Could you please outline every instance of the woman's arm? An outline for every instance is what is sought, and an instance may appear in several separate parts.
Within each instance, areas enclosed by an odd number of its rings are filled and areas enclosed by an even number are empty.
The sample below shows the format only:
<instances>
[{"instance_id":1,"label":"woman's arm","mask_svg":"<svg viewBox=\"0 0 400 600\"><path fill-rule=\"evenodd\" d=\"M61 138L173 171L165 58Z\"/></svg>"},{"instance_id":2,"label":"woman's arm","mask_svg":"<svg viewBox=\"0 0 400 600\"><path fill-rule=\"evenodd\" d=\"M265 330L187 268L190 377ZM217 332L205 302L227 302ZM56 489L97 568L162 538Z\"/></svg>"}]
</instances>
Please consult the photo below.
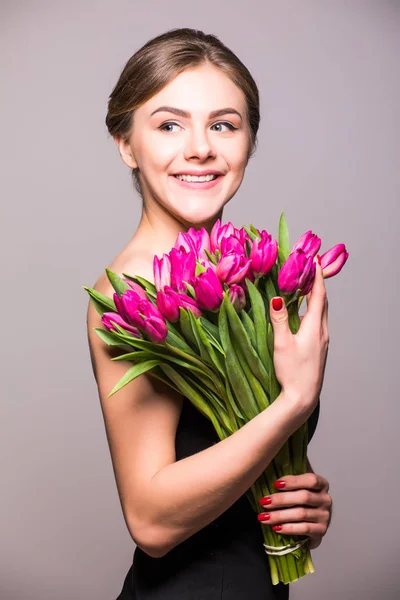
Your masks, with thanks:
<instances>
[{"instance_id":1,"label":"woman's arm","mask_svg":"<svg viewBox=\"0 0 400 600\"><path fill-rule=\"evenodd\" d=\"M214 520L232 505L254 482L265 469L289 437L308 418L297 410L295 400L282 392L274 403L229 437L194 455L176 461L175 440L183 398L167 385L144 374L134 380L108 399L107 395L131 365L126 361L110 361L113 350L103 342L92 329L102 326L100 316L90 303L88 311L88 331L90 352L98 388L113 466L123 513L129 531L135 543L151 556L160 557Z\"/></svg>"}]
</instances>

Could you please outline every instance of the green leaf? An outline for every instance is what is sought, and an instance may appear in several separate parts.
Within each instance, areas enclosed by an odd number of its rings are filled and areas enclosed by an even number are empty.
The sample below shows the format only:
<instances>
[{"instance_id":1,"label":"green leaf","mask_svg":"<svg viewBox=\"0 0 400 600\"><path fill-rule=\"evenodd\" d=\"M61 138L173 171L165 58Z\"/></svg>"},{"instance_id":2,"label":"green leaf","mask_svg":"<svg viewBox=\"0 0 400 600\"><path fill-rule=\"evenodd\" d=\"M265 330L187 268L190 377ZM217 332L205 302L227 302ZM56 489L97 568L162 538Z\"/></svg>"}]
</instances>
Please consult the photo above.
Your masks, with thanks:
<instances>
[{"instance_id":1,"label":"green leaf","mask_svg":"<svg viewBox=\"0 0 400 600\"><path fill-rule=\"evenodd\" d=\"M259 239L259 236L251 230L251 225L250 228L247 226L243 226L243 227L251 240L252 241L256 240L254 239Z\"/></svg>"},{"instance_id":2,"label":"green leaf","mask_svg":"<svg viewBox=\"0 0 400 600\"><path fill-rule=\"evenodd\" d=\"M211 262L216 265L217 264L217 260L216 257L204 248L204 251L206 255L210 261Z\"/></svg>"},{"instance_id":3,"label":"green leaf","mask_svg":"<svg viewBox=\"0 0 400 600\"><path fill-rule=\"evenodd\" d=\"M214 338L219 342L220 342L219 328L214 324L209 321L206 317L202 316L200 318L200 322L203 327L210 333L211 333Z\"/></svg>"},{"instance_id":4,"label":"green leaf","mask_svg":"<svg viewBox=\"0 0 400 600\"><path fill-rule=\"evenodd\" d=\"M111 397L114 394L122 388L140 375L148 371L162 362L159 360L151 360L133 365L124 375L108 395L107 398Z\"/></svg>"},{"instance_id":5,"label":"green leaf","mask_svg":"<svg viewBox=\"0 0 400 600\"><path fill-rule=\"evenodd\" d=\"M184 351L193 356L198 356L193 350L188 344L182 335L179 334L174 326L167 320L168 335L164 343L168 348L168 345L178 348Z\"/></svg>"},{"instance_id":6,"label":"green leaf","mask_svg":"<svg viewBox=\"0 0 400 600\"><path fill-rule=\"evenodd\" d=\"M250 240L247 238L246 237L245 241L246 257L249 258L251 253L252 248L252 244Z\"/></svg>"},{"instance_id":7,"label":"green leaf","mask_svg":"<svg viewBox=\"0 0 400 600\"><path fill-rule=\"evenodd\" d=\"M160 365L165 374L170 378L184 396L190 400L199 411L211 421L221 440L224 436L221 425L202 395L195 390L194 387L171 366L164 363Z\"/></svg>"},{"instance_id":8,"label":"green leaf","mask_svg":"<svg viewBox=\"0 0 400 600\"><path fill-rule=\"evenodd\" d=\"M110 298L91 288L84 286L82 286L89 294L94 305L98 313L102 316L106 312L116 312L116 307L114 301Z\"/></svg>"},{"instance_id":9,"label":"green leaf","mask_svg":"<svg viewBox=\"0 0 400 600\"><path fill-rule=\"evenodd\" d=\"M195 317L193 313L189 310L189 315L191 323L192 329L197 338L197 342L200 347L201 345L201 353L202 351L204 356L203 360L211 363L211 365L215 367L225 379L226 375L224 361L219 352L216 352L202 327L202 326L198 318Z\"/></svg>"},{"instance_id":10,"label":"green leaf","mask_svg":"<svg viewBox=\"0 0 400 600\"><path fill-rule=\"evenodd\" d=\"M217 340L209 330L205 327L203 327L204 331L205 336L206 335L212 346L214 346L221 355L225 357L225 353L221 345L219 340Z\"/></svg>"},{"instance_id":11,"label":"green leaf","mask_svg":"<svg viewBox=\"0 0 400 600\"><path fill-rule=\"evenodd\" d=\"M105 270L108 278L110 282L118 296L119 298L126 290L131 289L129 285L117 274L110 270L111 269L106 268Z\"/></svg>"},{"instance_id":12,"label":"green leaf","mask_svg":"<svg viewBox=\"0 0 400 600\"><path fill-rule=\"evenodd\" d=\"M199 348L196 338L192 330L191 322L189 316L188 311L183 308L184 307L179 307L180 317L180 324L183 335L187 343L197 352Z\"/></svg>"},{"instance_id":13,"label":"green leaf","mask_svg":"<svg viewBox=\"0 0 400 600\"><path fill-rule=\"evenodd\" d=\"M94 328L94 330L97 334L107 345L120 347L121 349L131 350L131 346L125 343L121 338L118 333L107 330L100 328Z\"/></svg>"},{"instance_id":14,"label":"green leaf","mask_svg":"<svg viewBox=\"0 0 400 600\"><path fill-rule=\"evenodd\" d=\"M270 386L269 375L264 364L267 366L267 363L262 363L259 356L254 348L238 315L228 297L225 306L229 322L231 334L231 339L236 349L240 348L248 366L249 366L252 372L258 379L263 386L266 392L269 393ZM246 367L242 364L243 370Z\"/></svg>"},{"instance_id":15,"label":"green leaf","mask_svg":"<svg viewBox=\"0 0 400 600\"><path fill-rule=\"evenodd\" d=\"M270 405L269 394L269 384L266 389L263 387L257 377L252 371L249 365L243 348L240 344L236 344L235 349L238 359L243 369L246 378L257 402L259 413Z\"/></svg>"},{"instance_id":16,"label":"green leaf","mask_svg":"<svg viewBox=\"0 0 400 600\"><path fill-rule=\"evenodd\" d=\"M201 262L197 260L196 263L195 274L196 278L199 274L207 271L207 267L201 264Z\"/></svg>"},{"instance_id":17,"label":"green leaf","mask_svg":"<svg viewBox=\"0 0 400 600\"><path fill-rule=\"evenodd\" d=\"M256 227L254 225L250 224L250 230L256 235L258 239L261 239L261 237L258 232Z\"/></svg>"},{"instance_id":18,"label":"green leaf","mask_svg":"<svg viewBox=\"0 0 400 600\"><path fill-rule=\"evenodd\" d=\"M221 341L226 354L225 363L228 377L236 396L240 410L246 417L249 420L258 414L255 397L248 383L236 354L234 346L230 336L228 317L226 309L226 305L228 301L227 293L224 291L224 298L220 308L219 317L219 322Z\"/></svg>"},{"instance_id":19,"label":"green leaf","mask_svg":"<svg viewBox=\"0 0 400 600\"><path fill-rule=\"evenodd\" d=\"M269 363L269 357L266 337L267 329L267 325L264 301L261 294L250 280L246 278L245 279L251 302L252 308L252 319L253 319L256 337L256 348L261 361L265 368L268 369Z\"/></svg>"},{"instance_id":20,"label":"green leaf","mask_svg":"<svg viewBox=\"0 0 400 600\"><path fill-rule=\"evenodd\" d=\"M187 290L189 298L190 297L195 300L196 300L196 296L194 288L191 284L185 281L183 282L185 283Z\"/></svg>"},{"instance_id":21,"label":"green leaf","mask_svg":"<svg viewBox=\"0 0 400 600\"><path fill-rule=\"evenodd\" d=\"M280 217L279 225L278 244L278 262L280 268L288 257L290 252L289 234L286 220L283 210Z\"/></svg>"},{"instance_id":22,"label":"green leaf","mask_svg":"<svg viewBox=\"0 0 400 600\"><path fill-rule=\"evenodd\" d=\"M229 402L228 405L228 411L231 406L233 411L237 418L237 422L239 422L238 427L246 423L245 417L239 408L231 389L231 385L227 377L226 384L226 390ZM230 410L228 414L231 414ZM231 420L235 420L232 418L231 416Z\"/></svg>"},{"instance_id":23,"label":"green leaf","mask_svg":"<svg viewBox=\"0 0 400 600\"><path fill-rule=\"evenodd\" d=\"M254 348L256 348L256 337L254 324L248 313L244 310L243 310L239 313L239 317Z\"/></svg>"}]
</instances>

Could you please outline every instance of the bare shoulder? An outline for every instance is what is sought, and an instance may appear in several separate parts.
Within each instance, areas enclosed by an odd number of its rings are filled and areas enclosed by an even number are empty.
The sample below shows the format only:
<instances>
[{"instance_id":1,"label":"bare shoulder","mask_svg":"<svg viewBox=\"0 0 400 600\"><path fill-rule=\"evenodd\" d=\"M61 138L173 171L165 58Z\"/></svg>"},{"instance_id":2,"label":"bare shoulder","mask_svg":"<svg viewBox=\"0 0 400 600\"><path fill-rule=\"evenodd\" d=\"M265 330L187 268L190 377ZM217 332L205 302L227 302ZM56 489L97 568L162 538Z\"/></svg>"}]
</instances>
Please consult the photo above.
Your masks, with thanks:
<instances>
[{"instance_id":1,"label":"bare shoulder","mask_svg":"<svg viewBox=\"0 0 400 600\"><path fill-rule=\"evenodd\" d=\"M146 492L153 476L166 465L176 461L175 438L182 407L183 397L164 383L147 374L142 374L109 398L107 396L115 385L133 364L127 361L111 361L112 357L121 353L121 349L111 347L104 343L93 328L104 328L99 314L94 307L93 303L89 300L87 314L87 334L93 370L97 385L117 486L126 524L136 544L151 552L146 532L150 530L146 514ZM108 267L117 274L139 275L154 283L152 262L140 256L134 256L128 263L117 259ZM114 291L105 272L91 287L112 299Z\"/></svg>"}]
</instances>

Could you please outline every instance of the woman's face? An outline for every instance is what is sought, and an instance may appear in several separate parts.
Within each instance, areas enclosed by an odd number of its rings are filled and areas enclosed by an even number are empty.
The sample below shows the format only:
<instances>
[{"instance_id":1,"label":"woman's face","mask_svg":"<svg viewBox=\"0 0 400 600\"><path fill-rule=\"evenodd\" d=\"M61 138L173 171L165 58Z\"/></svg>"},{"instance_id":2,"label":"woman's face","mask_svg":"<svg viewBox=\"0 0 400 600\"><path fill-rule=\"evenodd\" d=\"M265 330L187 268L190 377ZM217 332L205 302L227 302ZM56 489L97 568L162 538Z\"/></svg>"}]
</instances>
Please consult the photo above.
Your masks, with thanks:
<instances>
[{"instance_id":1,"label":"woman's face","mask_svg":"<svg viewBox=\"0 0 400 600\"><path fill-rule=\"evenodd\" d=\"M184 71L144 104L135 111L131 134L127 141L116 140L123 161L131 168L138 168L146 208L151 210L155 205L173 214L178 221L188 227L192 225L200 226L216 219L223 207L236 192L242 181L248 158L250 134L245 112L246 106L244 93L219 69L208 64ZM200 182L179 181L176 174L205 174L214 172L217 176L214 181Z\"/></svg>"}]
</instances>

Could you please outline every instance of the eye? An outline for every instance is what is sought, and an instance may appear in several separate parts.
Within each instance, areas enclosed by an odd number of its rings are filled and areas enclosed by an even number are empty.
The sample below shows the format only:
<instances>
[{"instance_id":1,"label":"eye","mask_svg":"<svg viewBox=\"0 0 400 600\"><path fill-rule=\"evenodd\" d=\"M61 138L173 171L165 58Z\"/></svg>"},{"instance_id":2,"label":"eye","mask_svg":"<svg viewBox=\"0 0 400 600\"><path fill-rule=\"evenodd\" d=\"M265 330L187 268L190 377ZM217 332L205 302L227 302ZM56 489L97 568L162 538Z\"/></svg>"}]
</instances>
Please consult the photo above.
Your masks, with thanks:
<instances>
[{"instance_id":1,"label":"eye","mask_svg":"<svg viewBox=\"0 0 400 600\"><path fill-rule=\"evenodd\" d=\"M231 131L239 129L231 124L232 123L226 122L219 122L215 124L214 123L213 127L222 125L226 125L229 129Z\"/></svg>"},{"instance_id":2,"label":"eye","mask_svg":"<svg viewBox=\"0 0 400 600\"><path fill-rule=\"evenodd\" d=\"M165 127L177 125L175 126L180 126L173 122L167 122L158 127L161 131L166 131ZM166 132L170 132L172 130L170 130Z\"/></svg>"}]
</instances>

